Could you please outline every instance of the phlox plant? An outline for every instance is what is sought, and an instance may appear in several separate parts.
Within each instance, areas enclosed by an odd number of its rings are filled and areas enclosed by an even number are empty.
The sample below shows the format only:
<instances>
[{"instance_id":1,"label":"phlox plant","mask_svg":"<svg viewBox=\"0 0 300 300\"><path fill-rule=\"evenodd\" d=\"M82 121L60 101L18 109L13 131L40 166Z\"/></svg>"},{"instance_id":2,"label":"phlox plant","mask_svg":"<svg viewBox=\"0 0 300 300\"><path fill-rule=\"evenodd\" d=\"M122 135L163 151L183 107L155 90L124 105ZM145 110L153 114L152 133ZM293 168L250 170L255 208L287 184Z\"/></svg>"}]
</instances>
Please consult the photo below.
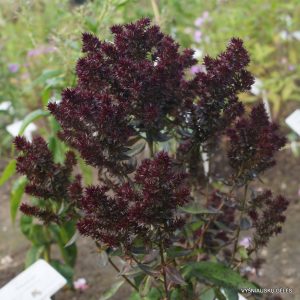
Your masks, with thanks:
<instances>
[{"instance_id":1,"label":"phlox plant","mask_svg":"<svg viewBox=\"0 0 300 300\"><path fill-rule=\"evenodd\" d=\"M266 245L271 237L281 232L288 202L282 195L276 196L268 189L258 192L252 186L264 171L274 166L276 152L284 146L285 138L280 134L278 126L270 121L262 104L257 104L249 112L238 98L239 93L249 91L255 79L247 69L250 59L241 39L232 38L226 49L215 58L206 55L200 72L192 74L189 69L198 63L191 48L182 50L170 36L163 34L158 26L151 24L149 19L143 18L134 23L112 26L111 31L114 37L113 42L101 41L93 34L83 33L83 56L76 65L77 86L63 90L61 103L49 103L48 108L62 128L57 135L69 148L64 163L55 163L46 142L39 135L30 142L19 136L13 141L19 153L16 170L27 177L26 193L38 200L37 204L25 202L19 207L24 214L39 219L45 226L59 228L70 222L76 224L79 233L94 240L98 251L106 254L109 262L116 269L123 281L133 288L132 299L236 299L240 288L257 288L242 271L245 265L253 263L252 257L259 248ZM98 172L98 184L85 186L75 169L77 155ZM244 246L239 243L245 231L251 236L249 245ZM123 262L122 266L116 262L116 256Z\"/></svg>"}]
</instances>

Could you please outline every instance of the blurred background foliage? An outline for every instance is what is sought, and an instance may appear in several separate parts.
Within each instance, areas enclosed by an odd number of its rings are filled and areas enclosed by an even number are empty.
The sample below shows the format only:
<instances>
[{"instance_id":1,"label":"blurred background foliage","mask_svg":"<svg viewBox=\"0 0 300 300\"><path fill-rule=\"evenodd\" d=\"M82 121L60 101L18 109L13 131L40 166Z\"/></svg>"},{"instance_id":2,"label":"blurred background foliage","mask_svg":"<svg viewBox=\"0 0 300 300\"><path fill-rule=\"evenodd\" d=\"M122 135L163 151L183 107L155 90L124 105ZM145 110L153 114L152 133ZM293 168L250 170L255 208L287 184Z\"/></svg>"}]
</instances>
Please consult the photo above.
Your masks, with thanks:
<instances>
[{"instance_id":1,"label":"blurred background foliage","mask_svg":"<svg viewBox=\"0 0 300 300\"><path fill-rule=\"evenodd\" d=\"M44 109L48 101L59 100L62 88L75 84L74 68L76 61L81 54L81 33L86 31L94 33L102 39L110 39L109 27L116 23L124 23L135 20L143 16L148 16L161 26L163 30L171 35L184 47L193 47L200 61L206 53L215 55L223 49L230 38L234 36L242 38L251 55L252 60L250 68L256 77L256 83L251 94L242 96L245 102L253 102L262 99L270 105L273 118L279 118L284 103L300 99L299 83L300 71L299 67L300 33L300 5L298 0L258 0L246 1L214 0L210 1L196 0L185 1L175 0L54 0L0 0L0 47L1 51L0 64L0 113L1 117L0 128L0 154L7 154L10 148L11 136L21 129L17 126L8 126L23 120L30 113L38 109ZM41 114L41 118L35 115L33 119L43 135L53 136L56 126Z\"/></svg>"}]
</instances>

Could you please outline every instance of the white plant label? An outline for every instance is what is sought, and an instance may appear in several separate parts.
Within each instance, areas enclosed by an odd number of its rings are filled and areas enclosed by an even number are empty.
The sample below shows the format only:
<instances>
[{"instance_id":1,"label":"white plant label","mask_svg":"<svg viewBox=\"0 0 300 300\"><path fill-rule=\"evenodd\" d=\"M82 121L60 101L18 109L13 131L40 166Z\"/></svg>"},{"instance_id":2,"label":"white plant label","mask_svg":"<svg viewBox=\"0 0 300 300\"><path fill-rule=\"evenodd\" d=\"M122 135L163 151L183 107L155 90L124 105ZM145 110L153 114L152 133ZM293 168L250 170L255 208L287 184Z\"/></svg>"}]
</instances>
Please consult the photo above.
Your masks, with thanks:
<instances>
[{"instance_id":1,"label":"white plant label","mask_svg":"<svg viewBox=\"0 0 300 300\"><path fill-rule=\"evenodd\" d=\"M285 119L286 124L294 131L300 136L300 109L297 109L290 115Z\"/></svg>"},{"instance_id":2,"label":"white plant label","mask_svg":"<svg viewBox=\"0 0 300 300\"><path fill-rule=\"evenodd\" d=\"M66 279L44 260L39 260L36 262L27 269L18 275L2 288L0 290L0 300L50 300L50 297L54 294L66 284Z\"/></svg>"}]
</instances>

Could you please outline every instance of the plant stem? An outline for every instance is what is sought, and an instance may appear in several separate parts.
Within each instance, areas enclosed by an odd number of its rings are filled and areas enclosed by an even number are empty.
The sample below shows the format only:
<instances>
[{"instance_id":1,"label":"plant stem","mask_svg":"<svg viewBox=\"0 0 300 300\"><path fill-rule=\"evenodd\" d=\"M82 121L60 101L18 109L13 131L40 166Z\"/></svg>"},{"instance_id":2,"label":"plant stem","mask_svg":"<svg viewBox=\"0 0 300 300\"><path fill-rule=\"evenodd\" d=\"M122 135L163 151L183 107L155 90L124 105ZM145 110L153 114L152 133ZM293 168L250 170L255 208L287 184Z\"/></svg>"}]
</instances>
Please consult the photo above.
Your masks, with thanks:
<instances>
[{"instance_id":1,"label":"plant stem","mask_svg":"<svg viewBox=\"0 0 300 300\"><path fill-rule=\"evenodd\" d=\"M164 243L160 242L159 249L160 251L161 261L163 268L163 278L165 293L166 295L166 299L168 300L170 299L169 294L167 283L167 278L165 268L166 263L165 265L164 254L164 249L163 244Z\"/></svg>"},{"instance_id":2,"label":"plant stem","mask_svg":"<svg viewBox=\"0 0 300 300\"><path fill-rule=\"evenodd\" d=\"M44 229L44 233L47 238L47 242L45 246L44 257L45 261L46 260L49 264L51 260L51 236L49 231L48 226L46 226L42 229Z\"/></svg>"},{"instance_id":3,"label":"plant stem","mask_svg":"<svg viewBox=\"0 0 300 300\"><path fill-rule=\"evenodd\" d=\"M150 152L150 156L151 158L154 157L154 144L152 138L149 138L148 141L149 148Z\"/></svg>"},{"instance_id":4,"label":"plant stem","mask_svg":"<svg viewBox=\"0 0 300 300\"><path fill-rule=\"evenodd\" d=\"M231 262L232 263L233 263L234 257L238 247L238 242L241 230L241 221L244 215L244 213L246 202L248 187L247 183L245 186L243 199L242 200L241 213L239 221L239 223L237 231L235 238L235 241L232 255Z\"/></svg>"},{"instance_id":5,"label":"plant stem","mask_svg":"<svg viewBox=\"0 0 300 300\"><path fill-rule=\"evenodd\" d=\"M157 0L151 0L151 3L153 11L155 18L156 23L159 25L160 23L160 15L158 5L156 1Z\"/></svg>"},{"instance_id":6,"label":"plant stem","mask_svg":"<svg viewBox=\"0 0 300 300\"><path fill-rule=\"evenodd\" d=\"M131 285L138 293L139 291L139 290L137 286L125 275L121 275L126 281L129 285ZM120 270L119 269L115 264L109 256L108 259L109 262L115 270L119 273L120 273Z\"/></svg>"}]
</instances>

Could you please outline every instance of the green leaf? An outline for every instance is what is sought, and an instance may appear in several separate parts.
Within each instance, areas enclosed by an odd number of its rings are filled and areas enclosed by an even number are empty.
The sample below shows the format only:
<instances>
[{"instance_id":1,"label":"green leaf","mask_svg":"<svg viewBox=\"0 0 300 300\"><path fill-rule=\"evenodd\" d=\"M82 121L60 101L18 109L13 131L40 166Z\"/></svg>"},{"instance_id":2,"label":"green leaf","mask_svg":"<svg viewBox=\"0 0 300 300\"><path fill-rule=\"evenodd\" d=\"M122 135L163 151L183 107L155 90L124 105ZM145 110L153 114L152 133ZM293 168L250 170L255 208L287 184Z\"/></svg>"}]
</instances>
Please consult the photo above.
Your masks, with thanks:
<instances>
[{"instance_id":1,"label":"green leaf","mask_svg":"<svg viewBox=\"0 0 300 300\"><path fill-rule=\"evenodd\" d=\"M88 165L87 165L83 159L79 158L78 160L81 171L82 171L84 182L87 185L91 185L93 181L93 169Z\"/></svg>"},{"instance_id":2,"label":"green leaf","mask_svg":"<svg viewBox=\"0 0 300 300\"><path fill-rule=\"evenodd\" d=\"M31 229L33 225L33 217L29 216L23 214L20 219L20 228L23 234L29 239L30 239L30 235Z\"/></svg>"},{"instance_id":3,"label":"green leaf","mask_svg":"<svg viewBox=\"0 0 300 300\"><path fill-rule=\"evenodd\" d=\"M52 266L68 281L68 285L71 286L73 285L73 283L74 269L71 267L65 264L62 264L60 261L56 260L52 260L51 263Z\"/></svg>"},{"instance_id":4,"label":"green leaf","mask_svg":"<svg viewBox=\"0 0 300 300\"><path fill-rule=\"evenodd\" d=\"M112 285L110 289L105 292L104 293L100 298L99 300L105 300L109 299L116 294L116 293L124 283L124 280L120 280L122 281L118 281Z\"/></svg>"},{"instance_id":5,"label":"green leaf","mask_svg":"<svg viewBox=\"0 0 300 300\"><path fill-rule=\"evenodd\" d=\"M48 142L49 148L53 155L54 161L57 163L63 163L65 159L65 148L63 144L59 141L57 137L53 136L50 136L48 140Z\"/></svg>"},{"instance_id":6,"label":"green leaf","mask_svg":"<svg viewBox=\"0 0 300 300\"><path fill-rule=\"evenodd\" d=\"M192 205L180 208L181 211L191 214L219 214L220 212L216 210L210 210L206 208L204 208L198 205L194 204Z\"/></svg>"},{"instance_id":7,"label":"green leaf","mask_svg":"<svg viewBox=\"0 0 300 300\"><path fill-rule=\"evenodd\" d=\"M74 234L68 242L66 243L65 248L69 247L70 246L76 242L80 235L79 236L79 232L77 229Z\"/></svg>"},{"instance_id":8,"label":"green leaf","mask_svg":"<svg viewBox=\"0 0 300 300\"><path fill-rule=\"evenodd\" d=\"M215 298L215 293L213 288L207 288L209 289L205 289L200 295L200 300L214 300Z\"/></svg>"},{"instance_id":9,"label":"green leaf","mask_svg":"<svg viewBox=\"0 0 300 300\"><path fill-rule=\"evenodd\" d=\"M174 246L172 247L167 249L168 258L169 257L173 258L187 256L193 252L194 251L190 249L186 249L182 247L178 246Z\"/></svg>"},{"instance_id":10,"label":"green leaf","mask_svg":"<svg viewBox=\"0 0 300 300\"><path fill-rule=\"evenodd\" d=\"M22 135L29 124L42 117L50 115L48 114L50 113L41 109L38 109L28 114L24 119L21 127L18 134L21 135Z\"/></svg>"},{"instance_id":11,"label":"green leaf","mask_svg":"<svg viewBox=\"0 0 300 300\"><path fill-rule=\"evenodd\" d=\"M117 5L116 3L116 8L119 8L126 5L129 1L130 0L122 0L124 1L120 1Z\"/></svg>"},{"instance_id":12,"label":"green leaf","mask_svg":"<svg viewBox=\"0 0 300 300\"><path fill-rule=\"evenodd\" d=\"M25 262L25 267L27 268L35 262L40 258L41 258L44 250L45 249L43 245L38 245L40 246L34 245L28 250L28 251L26 255Z\"/></svg>"},{"instance_id":13,"label":"green leaf","mask_svg":"<svg viewBox=\"0 0 300 300\"><path fill-rule=\"evenodd\" d=\"M139 286L139 294L143 297L147 296L149 293L151 286L152 281L152 277L150 276L145 276L140 285Z\"/></svg>"},{"instance_id":14,"label":"green leaf","mask_svg":"<svg viewBox=\"0 0 300 300\"><path fill-rule=\"evenodd\" d=\"M244 260L248 259L248 253L246 248L244 247L239 247L238 250L239 255L240 255L242 260Z\"/></svg>"},{"instance_id":15,"label":"green leaf","mask_svg":"<svg viewBox=\"0 0 300 300\"><path fill-rule=\"evenodd\" d=\"M17 160L13 159L7 165L3 171L1 176L0 179L0 186L2 186L9 178L15 174L16 170L16 161Z\"/></svg>"},{"instance_id":16,"label":"green leaf","mask_svg":"<svg viewBox=\"0 0 300 300\"><path fill-rule=\"evenodd\" d=\"M30 234L30 238L33 244L38 246L41 245L45 245L50 243L51 242L50 238L46 233L46 227L43 225L37 224L33 224L31 228Z\"/></svg>"},{"instance_id":17,"label":"green leaf","mask_svg":"<svg viewBox=\"0 0 300 300\"><path fill-rule=\"evenodd\" d=\"M63 73L62 72L61 70L44 70L40 76L33 82L34 86L36 84L46 85L44 84L47 83L47 80L58 77L59 76Z\"/></svg>"},{"instance_id":18,"label":"green leaf","mask_svg":"<svg viewBox=\"0 0 300 300\"><path fill-rule=\"evenodd\" d=\"M224 288L223 291L225 295L227 300L238 300L239 298L237 290L229 288Z\"/></svg>"},{"instance_id":19,"label":"green leaf","mask_svg":"<svg viewBox=\"0 0 300 300\"><path fill-rule=\"evenodd\" d=\"M227 300L225 296L219 288L215 288L214 290L216 297L217 300Z\"/></svg>"},{"instance_id":20,"label":"green leaf","mask_svg":"<svg viewBox=\"0 0 300 300\"><path fill-rule=\"evenodd\" d=\"M22 176L15 181L12 188L10 198L10 208L11 218L13 222L15 221L17 213L22 197L23 196L27 180L28 179L24 176Z\"/></svg>"},{"instance_id":21,"label":"green leaf","mask_svg":"<svg viewBox=\"0 0 300 300\"><path fill-rule=\"evenodd\" d=\"M59 247L60 251L65 263L72 267L75 265L77 256L77 250L76 241L68 246L65 245L74 237L76 229L75 224L72 222L68 222L70 223L66 223L61 226L59 226L52 224L49 228L53 234L54 238L57 243Z\"/></svg>"},{"instance_id":22,"label":"green leaf","mask_svg":"<svg viewBox=\"0 0 300 300\"><path fill-rule=\"evenodd\" d=\"M225 265L220 263L207 261L203 262L196 262L188 264L185 268L184 275L188 277L195 277L201 281L206 280L218 286L223 287L238 289L243 288L255 288L255 285L244 278L238 273Z\"/></svg>"}]
</instances>

